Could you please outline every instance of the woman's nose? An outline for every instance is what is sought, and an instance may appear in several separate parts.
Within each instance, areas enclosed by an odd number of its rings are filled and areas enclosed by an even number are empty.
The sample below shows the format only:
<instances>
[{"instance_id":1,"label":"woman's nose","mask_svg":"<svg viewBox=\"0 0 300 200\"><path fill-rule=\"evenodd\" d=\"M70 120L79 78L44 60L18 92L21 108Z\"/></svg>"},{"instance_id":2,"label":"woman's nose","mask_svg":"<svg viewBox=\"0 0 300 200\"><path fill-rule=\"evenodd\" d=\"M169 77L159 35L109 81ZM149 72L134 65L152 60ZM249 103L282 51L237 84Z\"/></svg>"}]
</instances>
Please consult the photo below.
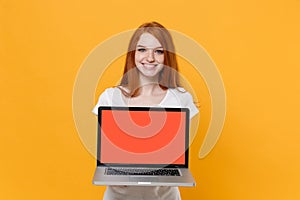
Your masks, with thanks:
<instances>
[{"instance_id":1,"label":"woman's nose","mask_svg":"<svg viewBox=\"0 0 300 200\"><path fill-rule=\"evenodd\" d=\"M153 50L149 50L148 52L147 59L148 62L153 62L154 60L154 54Z\"/></svg>"}]
</instances>

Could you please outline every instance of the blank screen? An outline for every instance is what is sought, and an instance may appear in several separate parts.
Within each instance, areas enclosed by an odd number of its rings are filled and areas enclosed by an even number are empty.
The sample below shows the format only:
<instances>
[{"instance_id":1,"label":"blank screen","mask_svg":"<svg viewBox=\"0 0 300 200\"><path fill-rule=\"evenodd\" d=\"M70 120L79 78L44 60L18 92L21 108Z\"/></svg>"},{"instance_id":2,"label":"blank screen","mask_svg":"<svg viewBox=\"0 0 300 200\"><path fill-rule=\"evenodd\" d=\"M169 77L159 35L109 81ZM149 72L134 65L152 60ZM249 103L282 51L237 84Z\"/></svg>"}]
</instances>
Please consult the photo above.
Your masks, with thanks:
<instances>
[{"instance_id":1,"label":"blank screen","mask_svg":"<svg viewBox=\"0 0 300 200\"><path fill-rule=\"evenodd\" d=\"M111 110L102 110L101 127L101 151L100 162L103 163L130 164L185 164L185 148L186 112L177 112L157 111L153 110L147 111Z\"/></svg>"}]
</instances>

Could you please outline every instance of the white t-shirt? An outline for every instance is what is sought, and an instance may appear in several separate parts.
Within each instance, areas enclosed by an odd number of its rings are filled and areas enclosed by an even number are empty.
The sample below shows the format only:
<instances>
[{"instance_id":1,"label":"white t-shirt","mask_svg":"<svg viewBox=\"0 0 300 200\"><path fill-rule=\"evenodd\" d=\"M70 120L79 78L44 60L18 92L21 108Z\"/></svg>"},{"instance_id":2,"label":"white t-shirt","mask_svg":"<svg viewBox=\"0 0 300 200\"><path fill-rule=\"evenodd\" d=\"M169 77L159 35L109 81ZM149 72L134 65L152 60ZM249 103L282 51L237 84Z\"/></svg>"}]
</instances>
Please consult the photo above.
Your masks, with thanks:
<instances>
[{"instance_id":1,"label":"white t-shirt","mask_svg":"<svg viewBox=\"0 0 300 200\"><path fill-rule=\"evenodd\" d=\"M177 88L179 89L168 89L166 94L162 101L156 106L163 107L172 107L189 108L190 112L190 119L194 116L199 112L197 108L193 102L193 99L190 93L186 91L182 88ZM100 96L96 105L92 111L94 114L98 115L98 107L101 106L127 106L123 99L121 90L119 88L115 87L116 88L109 88L104 91Z\"/></svg>"},{"instance_id":2,"label":"white t-shirt","mask_svg":"<svg viewBox=\"0 0 300 200\"><path fill-rule=\"evenodd\" d=\"M154 200L181 200L180 193L178 187L159 186L108 186L105 192L103 200ZM194 116L199 112L197 108L193 103L193 99L190 93L186 91L182 88L176 89L168 89L166 94L162 101L156 106L161 107L172 107L189 108L190 112L190 119ZM98 106L127 106L123 99L121 90L118 87L106 89L100 96L96 105L92 111L94 114L98 115Z\"/></svg>"}]
</instances>

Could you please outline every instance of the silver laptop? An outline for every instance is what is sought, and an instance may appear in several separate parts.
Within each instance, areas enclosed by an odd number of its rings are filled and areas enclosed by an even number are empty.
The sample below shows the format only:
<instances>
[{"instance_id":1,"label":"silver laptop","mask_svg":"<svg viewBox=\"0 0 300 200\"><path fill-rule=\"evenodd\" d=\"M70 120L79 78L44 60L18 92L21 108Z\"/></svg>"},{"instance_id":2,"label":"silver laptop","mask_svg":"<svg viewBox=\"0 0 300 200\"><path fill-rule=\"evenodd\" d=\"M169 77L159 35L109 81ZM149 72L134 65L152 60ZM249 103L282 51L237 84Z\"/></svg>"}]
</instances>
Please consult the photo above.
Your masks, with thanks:
<instances>
[{"instance_id":1,"label":"silver laptop","mask_svg":"<svg viewBox=\"0 0 300 200\"><path fill-rule=\"evenodd\" d=\"M189 109L185 108L140 107L106 107L98 107L98 127L97 150L97 165L93 179L93 184L98 185L117 185L152 186L195 186L195 181L188 168L189 154Z\"/></svg>"}]
</instances>

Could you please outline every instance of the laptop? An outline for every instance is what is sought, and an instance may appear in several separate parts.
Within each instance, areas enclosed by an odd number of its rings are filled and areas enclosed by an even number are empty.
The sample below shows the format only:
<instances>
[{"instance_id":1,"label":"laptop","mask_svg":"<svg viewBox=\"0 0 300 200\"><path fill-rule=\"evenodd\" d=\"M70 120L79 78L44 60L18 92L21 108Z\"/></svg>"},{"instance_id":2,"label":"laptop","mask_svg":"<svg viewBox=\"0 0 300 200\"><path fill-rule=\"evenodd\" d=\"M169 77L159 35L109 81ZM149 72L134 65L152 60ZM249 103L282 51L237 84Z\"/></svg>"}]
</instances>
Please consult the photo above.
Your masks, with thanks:
<instances>
[{"instance_id":1,"label":"laptop","mask_svg":"<svg viewBox=\"0 0 300 200\"><path fill-rule=\"evenodd\" d=\"M98 109L98 126L97 149L97 166L94 174L93 181L93 185L113 185L148 186L195 186L195 181L188 167L189 155L189 108L138 107L100 106Z\"/></svg>"}]
</instances>

